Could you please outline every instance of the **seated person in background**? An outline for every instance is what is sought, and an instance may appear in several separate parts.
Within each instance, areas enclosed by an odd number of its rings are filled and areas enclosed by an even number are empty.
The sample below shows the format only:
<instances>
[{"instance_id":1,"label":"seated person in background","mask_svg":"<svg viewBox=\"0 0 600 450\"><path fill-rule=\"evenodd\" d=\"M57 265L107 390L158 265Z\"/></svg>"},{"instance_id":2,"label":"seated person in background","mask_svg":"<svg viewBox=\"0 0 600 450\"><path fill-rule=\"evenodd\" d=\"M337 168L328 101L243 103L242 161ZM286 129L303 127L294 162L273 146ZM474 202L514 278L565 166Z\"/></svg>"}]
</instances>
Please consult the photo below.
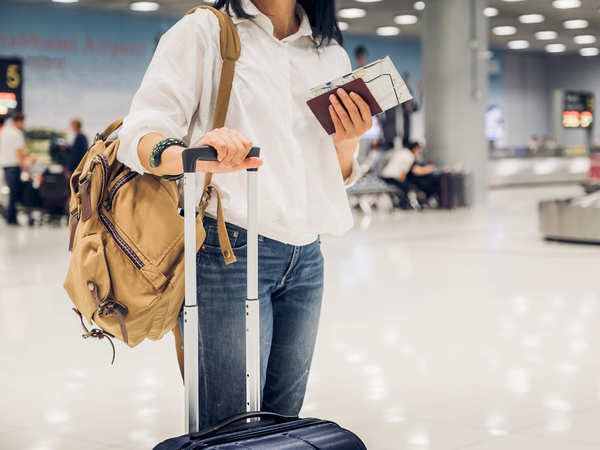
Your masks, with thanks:
<instances>
[{"instance_id":1,"label":"seated person in background","mask_svg":"<svg viewBox=\"0 0 600 450\"><path fill-rule=\"evenodd\" d=\"M415 164L415 155L409 149L403 148L396 148L390 152L390 155L387 163L381 173L381 177L388 183L403 189L406 187L405 183L408 175Z\"/></svg>"},{"instance_id":2,"label":"seated person in background","mask_svg":"<svg viewBox=\"0 0 600 450\"><path fill-rule=\"evenodd\" d=\"M410 206L407 195L409 185L407 178L415 162L415 156L411 151L405 148L395 148L389 152L389 156L388 161L381 173L381 178L388 184L400 190L401 194L395 200L395 205L407 210Z\"/></svg>"},{"instance_id":3,"label":"seated person in background","mask_svg":"<svg viewBox=\"0 0 600 450\"><path fill-rule=\"evenodd\" d=\"M426 200L430 202L434 198L439 199L440 191L440 173L435 165L420 162L420 157L424 150L422 145L418 142L409 143L409 149L413 156L415 161L411 167L406 179L409 183L413 184L427 196Z\"/></svg>"},{"instance_id":4,"label":"seated person in background","mask_svg":"<svg viewBox=\"0 0 600 450\"><path fill-rule=\"evenodd\" d=\"M530 138L528 145L529 150L531 154L537 154L542 146L543 142L542 141L538 136L534 134Z\"/></svg>"}]
</instances>

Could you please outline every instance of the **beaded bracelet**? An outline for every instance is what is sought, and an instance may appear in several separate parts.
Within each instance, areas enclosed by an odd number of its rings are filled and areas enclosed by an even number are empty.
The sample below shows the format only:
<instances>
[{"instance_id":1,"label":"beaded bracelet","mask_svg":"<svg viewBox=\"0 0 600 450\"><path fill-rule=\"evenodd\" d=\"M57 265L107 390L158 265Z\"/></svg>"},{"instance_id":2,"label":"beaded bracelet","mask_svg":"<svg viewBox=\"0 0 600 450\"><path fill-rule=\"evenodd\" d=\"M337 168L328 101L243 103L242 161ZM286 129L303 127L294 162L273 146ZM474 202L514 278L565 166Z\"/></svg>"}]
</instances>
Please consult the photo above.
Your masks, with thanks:
<instances>
[{"instance_id":1,"label":"beaded bracelet","mask_svg":"<svg viewBox=\"0 0 600 450\"><path fill-rule=\"evenodd\" d=\"M163 175L161 178L167 181L177 181L183 178L183 174L178 174L180 175Z\"/></svg>"},{"instance_id":2,"label":"beaded bracelet","mask_svg":"<svg viewBox=\"0 0 600 450\"><path fill-rule=\"evenodd\" d=\"M160 141L153 146L149 159L149 164L151 168L157 168L161 163L162 155L164 151L168 148L172 146L177 146L186 147L186 144L182 140L174 138L167 138Z\"/></svg>"}]
</instances>

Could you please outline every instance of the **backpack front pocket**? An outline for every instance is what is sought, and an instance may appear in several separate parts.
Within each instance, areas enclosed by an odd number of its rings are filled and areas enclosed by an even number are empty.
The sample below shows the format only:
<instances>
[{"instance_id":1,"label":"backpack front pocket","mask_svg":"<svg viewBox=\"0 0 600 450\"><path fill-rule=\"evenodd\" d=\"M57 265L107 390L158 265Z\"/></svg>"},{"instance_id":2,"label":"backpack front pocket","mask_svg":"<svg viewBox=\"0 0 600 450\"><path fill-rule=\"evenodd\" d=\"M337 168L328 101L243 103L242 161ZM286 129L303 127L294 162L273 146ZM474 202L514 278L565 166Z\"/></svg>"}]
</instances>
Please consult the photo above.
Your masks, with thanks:
<instances>
[{"instance_id":1,"label":"backpack front pocket","mask_svg":"<svg viewBox=\"0 0 600 450\"><path fill-rule=\"evenodd\" d=\"M98 306L97 300L101 302L107 299L109 295L111 286L110 281L110 277L103 243L100 235L90 235L80 239L74 249L74 259L79 263L70 265L65 282L64 286L74 303L76 307L86 318L90 319Z\"/></svg>"}]
</instances>

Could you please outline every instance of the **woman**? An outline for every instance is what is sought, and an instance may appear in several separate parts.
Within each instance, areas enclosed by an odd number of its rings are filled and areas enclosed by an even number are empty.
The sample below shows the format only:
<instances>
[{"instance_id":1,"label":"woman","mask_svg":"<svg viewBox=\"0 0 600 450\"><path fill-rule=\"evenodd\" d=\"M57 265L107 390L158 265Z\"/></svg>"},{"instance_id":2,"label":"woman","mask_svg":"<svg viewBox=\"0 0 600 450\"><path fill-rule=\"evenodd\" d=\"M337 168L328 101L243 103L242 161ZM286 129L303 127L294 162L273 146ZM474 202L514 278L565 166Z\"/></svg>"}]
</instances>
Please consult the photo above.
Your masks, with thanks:
<instances>
[{"instance_id":1,"label":"woman","mask_svg":"<svg viewBox=\"0 0 600 450\"><path fill-rule=\"evenodd\" d=\"M318 235L325 233L340 235L353 225L344 187L358 176L354 155L361 135L371 127L370 107L357 95L339 90L331 99L330 113L337 129L334 136L327 136L305 103L310 88L350 71L349 57L338 43L342 40L335 17L334 1L292 0L220 0L214 5L231 13L242 43L241 57L237 64L225 129L209 130L221 67L218 22L212 13L203 9L182 19L162 37L120 134L119 159L136 171L164 175L181 174L181 145L168 145L162 154L159 165L149 163L153 150L165 145L165 138L184 138L197 146L212 145L218 150L219 163L198 163L198 172L215 172L214 181L222 193L229 235L239 262L225 266L218 244L214 204L209 205L204 223L207 233L205 244L197 256L200 333L200 419L202 429L245 409L245 365L244 328L246 217L245 169L265 164L259 175L261 198L259 225L259 294L261 302L261 355L263 395L262 410L297 416L302 405L314 347L323 289L323 262ZM261 148L261 159L244 160L253 143Z\"/></svg>"}]
</instances>

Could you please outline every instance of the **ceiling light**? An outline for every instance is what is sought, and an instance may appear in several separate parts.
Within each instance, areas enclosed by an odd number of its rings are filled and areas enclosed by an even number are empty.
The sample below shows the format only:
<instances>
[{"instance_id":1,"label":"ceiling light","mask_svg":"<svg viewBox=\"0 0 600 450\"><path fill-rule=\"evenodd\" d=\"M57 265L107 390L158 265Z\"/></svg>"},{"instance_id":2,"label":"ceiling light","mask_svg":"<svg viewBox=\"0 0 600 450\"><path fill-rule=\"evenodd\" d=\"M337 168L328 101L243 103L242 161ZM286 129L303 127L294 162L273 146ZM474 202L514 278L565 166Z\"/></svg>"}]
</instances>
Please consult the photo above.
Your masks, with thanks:
<instances>
[{"instance_id":1,"label":"ceiling light","mask_svg":"<svg viewBox=\"0 0 600 450\"><path fill-rule=\"evenodd\" d=\"M580 55L583 56L589 57L590 56L598 56L600 53L600 49L591 47L587 47L589 48L583 48L579 50Z\"/></svg>"},{"instance_id":2,"label":"ceiling light","mask_svg":"<svg viewBox=\"0 0 600 450\"><path fill-rule=\"evenodd\" d=\"M366 16L366 10L359 8L344 8L346 9L341 9L338 11L338 15L340 18L349 19L362 18Z\"/></svg>"},{"instance_id":3,"label":"ceiling light","mask_svg":"<svg viewBox=\"0 0 600 450\"><path fill-rule=\"evenodd\" d=\"M548 53L561 53L565 51L567 47L563 44L559 43L555 43L553 44L547 44L545 48Z\"/></svg>"},{"instance_id":4,"label":"ceiling light","mask_svg":"<svg viewBox=\"0 0 600 450\"><path fill-rule=\"evenodd\" d=\"M511 49L516 50L520 50L529 48L530 44L529 41L525 40L513 40L508 42L508 47Z\"/></svg>"},{"instance_id":5,"label":"ceiling light","mask_svg":"<svg viewBox=\"0 0 600 450\"><path fill-rule=\"evenodd\" d=\"M493 33L498 36L508 36L516 34L517 30L516 27L512 26L498 26L493 28Z\"/></svg>"},{"instance_id":6,"label":"ceiling light","mask_svg":"<svg viewBox=\"0 0 600 450\"><path fill-rule=\"evenodd\" d=\"M418 20L417 16L413 15L399 15L394 18L394 22L400 25L410 25L415 24L419 21Z\"/></svg>"},{"instance_id":7,"label":"ceiling light","mask_svg":"<svg viewBox=\"0 0 600 450\"><path fill-rule=\"evenodd\" d=\"M573 38L573 39L576 44L581 45L587 45L595 43L597 39L594 35L578 35Z\"/></svg>"},{"instance_id":8,"label":"ceiling light","mask_svg":"<svg viewBox=\"0 0 600 450\"><path fill-rule=\"evenodd\" d=\"M51 0L55 3L75 3L79 2L79 0Z\"/></svg>"},{"instance_id":9,"label":"ceiling light","mask_svg":"<svg viewBox=\"0 0 600 450\"><path fill-rule=\"evenodd\" d=\"M547 30L543 31L540 31L535 33L534 37L538 40L552 40L557 38L559 34L555 31Z\"/></svg>"},{"instance_id":10,"label":"ceiling light","mask_svg":"<svg viewBox=\"0 0 600 450\"><path fill-rule=\"evenodd\" d=\"M545 19L544 15L538 14L527 14L519 16L519 20L521 23L528 24L534 24L543 22Z\"/></svg>"},{"instance_id":11,"label":"ceiling light","mask_svg":"<svg viewBox=\"0 0 600 450\"><path fill-rule=\"evenodd\" d=\"M149 1L135 1L137 2L132 2L129 6L130 10L140 12L148 12L157 11L160 7L160 6L157 2Z\"/></svg>"},{"instance_id":12,"label":"ceiling light","mask_svg":"<svg viewBox=\"0 0 600 450\"><path fill-rule=\"evenodd\" d=\"M346 22L342 21L338 21L338 26L340 30L340 31L344 31L348 30L349 26L350 25Z\"/></svg>"},{"instance_id":13,"label":"ceiling light","mask_svg":"<svg viewBox=\"0 0 600 450\"><path fill-rule=\"evenodd\" d=\"M499 13L498 9L493 7L488 7L484 9L484 15L487 17L494 17L498 15Z\"/></svg>"},{"instance_id":14,"label":"ceiling light","mask_svg":"<svg viewBox=\"0 0 600 450\"><path fill-rule=\"evenodd\" d=\"M423 1L416 1L413 6L415 10L421 11L425 9L426 5L427 4Z\"/></svg>"},{"instance_id":15,"label":"ceiling light","mask_svg":"<svg viewBox=\"0 0 600 450\"><path fill-rule=\"evenodd\" d=\"M554 0L552 4L554 8L561 9L568 9L577 8L581 7L582 4L580 0Z\"/></svg>"},{"instance_id":16,"label":"ceiling light","mask_svg":"<svg viewBox=\"0 0 600 450\"><path fill-rule=\"evenodd\" d=\"M382 36L395 36L400 34L400 30L398 27L392 26L385 26L381 27L378 27L376 31L377 35Z\"/></svg>"},{"instance_id":17,"label":"ceiling light","mask_svg":"<svg viewBox=\"0 0 600 450\"><path fill-rule=\"evenodd\" d=\"M362 3L374 3L382 1L383 0L356 0L357 2Z\"/></svg>"},{"instance_id":18,"label":"ceiling light","mask_svg":"<svg viewBox=\"0 0 600 450\"><path fill-rule=\"evenodd\" d=\"M569 29L580 29L587 28L589 24L587 20L581 19L574 19L572 20L568 20L563 22L563 24L564 28Z\"/></svg>"}]
</instances>

